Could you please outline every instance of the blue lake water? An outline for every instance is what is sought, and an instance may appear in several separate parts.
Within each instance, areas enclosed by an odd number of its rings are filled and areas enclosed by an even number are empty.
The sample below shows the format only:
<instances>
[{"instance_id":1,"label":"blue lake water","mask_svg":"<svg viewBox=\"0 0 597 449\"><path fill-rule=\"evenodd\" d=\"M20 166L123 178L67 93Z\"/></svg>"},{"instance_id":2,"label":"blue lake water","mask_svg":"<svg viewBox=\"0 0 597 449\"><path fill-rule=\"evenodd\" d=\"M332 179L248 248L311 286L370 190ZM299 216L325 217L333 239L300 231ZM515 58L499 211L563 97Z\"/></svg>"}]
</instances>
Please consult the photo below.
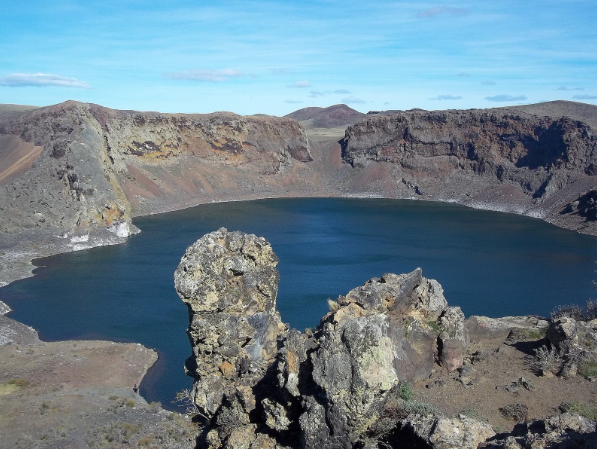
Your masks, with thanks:
<instances>
[{"instance_id":1,"label":"blue lake water","mask_svg":"<svg viewBox=\"0 0 597 449\"><path fill-rule=\"evenodd\" d=\"M14 310L9 316L37 328L43 340L82 339L104 339L138 342L159 351L159 360L141 385L141 394L150 401L161 401L167 408L177 392L192 385L192 380L184 374L183 364L192 351L185 334L188 318L186 306L178 299L173 286L173 273L187 247L204 234L220 227L254 233L268 238L279 258L280 283L278 305L283 320L299 329L314 326L327 311L327 298L334 298L374 277L388 272L403 273L422 266L424 277L438 279L450 304L461 306L466 315L479 314L493 316L533 314L548 315L556 305L574 303L584 305L594 294L591 281L596 277L597 239L561 229L535 219L508 214L476 210L450 204L378 199L319 199L278 199L205 205L177 212L135 219L135 223L143 232L130 238L125 244L54 256L36 261L36 276L0 289L0 298Z\"/></svg>"}]
</instances>

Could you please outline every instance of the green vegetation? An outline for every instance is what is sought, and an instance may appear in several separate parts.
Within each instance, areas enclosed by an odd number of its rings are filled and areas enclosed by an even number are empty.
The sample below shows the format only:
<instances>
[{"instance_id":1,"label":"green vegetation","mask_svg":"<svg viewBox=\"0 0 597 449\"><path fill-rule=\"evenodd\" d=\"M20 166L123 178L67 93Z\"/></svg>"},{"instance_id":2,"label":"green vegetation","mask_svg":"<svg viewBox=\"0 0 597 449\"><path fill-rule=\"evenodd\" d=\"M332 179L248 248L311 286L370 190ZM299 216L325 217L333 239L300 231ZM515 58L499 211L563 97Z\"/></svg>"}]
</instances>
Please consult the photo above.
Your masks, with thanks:
<instances>
[{"instance_id":1,"label":"green vegetation","mask_svg":"<svg viewBox=\"0 0 597 449\"><path fill-rule=\"evenodd\" d=\"M23 388L29 385L30 383L28 380L21 378L14 379L12 378L6 383L9 385L13 385L19 388Z\"/></svg>"},{"instance_id":2,"label":"green vegetation","mask_svg":"<svg viewBox=\"0 0 597 449\"><path fill-rule=\"evenodd\" d=\"M478 411L474 409L466 409L468 410L464 410L460 413L470 418L475 420L480 421L487 423L489 423L488 419L480 415Z\"/></svg>"},{"instance_id":3,"label":"green vegetation","mask_svg":"<svg viewBox=\"0 0 597 449\"><path fill-rule=\"evenodd\" d=\"M414 395L414 391L410 382L406 381L400 381L398 384L397 389L397 393L400 398L405 401L411 401Z\"/></svg>"},{"instance_id":4,"label":"green vegetation","mask_svg":"<svg viewBox=\"0 0 597 449\"><path fill-rule=\"evenodd\" d=\"M578 374L582 376L587 379L593 377L597 377L597 361L593 360L583 360L578 367Z\"/></svg>"},{"instance_id":5,"label":"green vegetation","mask_svg":"<svg viewBox=\"0 0 597 449\"><path fill-rule=\"evenodd\" d=\"M434 330L435 332L439 332L440 330L440 328L437 322L432 320L431 321L427 321L425 324L430 328Z\"/></svg>"},{"instance_id":6,"label":"green vegetation","mask_svg":"<svg viewBox=\"0 0 597 449\"><path fill-rule=\"evenodd\" d=\"M560 406L560 409L564 412L568 412L575 413L581 416L590 420L597 421L597 402L586 403L578 402L571 402L569 403L565 403Z\"/></svg>"},{"instance_id":7,"label":"green vegetation","mask_svg":"<svg viewBox=\"0 0 597 449\"><path fill-rule=\"evenodd\" d=\"M439 415L439 411L432 405L428 403L412 400L405 403L403 408L407 415L411 414L426 415L432 414Z\"/></svg>"}]
</instances>

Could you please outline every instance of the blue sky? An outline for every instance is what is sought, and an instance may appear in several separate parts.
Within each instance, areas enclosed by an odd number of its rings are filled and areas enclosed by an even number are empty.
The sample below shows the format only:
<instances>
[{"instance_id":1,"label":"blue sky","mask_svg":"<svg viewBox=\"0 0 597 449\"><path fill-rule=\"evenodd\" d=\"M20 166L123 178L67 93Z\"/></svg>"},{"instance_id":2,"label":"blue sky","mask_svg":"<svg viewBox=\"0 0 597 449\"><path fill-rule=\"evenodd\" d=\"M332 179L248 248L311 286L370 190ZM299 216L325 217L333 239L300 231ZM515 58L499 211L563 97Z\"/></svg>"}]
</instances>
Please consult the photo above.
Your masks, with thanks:
<instances>
[{"instance_id":1,"label":"blue sky","mask_svg":"<svg viewBox=\"0 0 597 449\"><path fill-rule=\"evenodd\" d=\"M283 115L300 108L345 103L359 111L420 108L432 109L493 107L562 99L597 104L597 3L593 0L442 1L438 2L305 0L298 2L271 0L182 1L113 0L89 1L24 0L5 3L0 16L0 103L47 105L71 99L122 109L207 113L224 109L242 114L262 113Z\"/></svg>"}]
</instances>

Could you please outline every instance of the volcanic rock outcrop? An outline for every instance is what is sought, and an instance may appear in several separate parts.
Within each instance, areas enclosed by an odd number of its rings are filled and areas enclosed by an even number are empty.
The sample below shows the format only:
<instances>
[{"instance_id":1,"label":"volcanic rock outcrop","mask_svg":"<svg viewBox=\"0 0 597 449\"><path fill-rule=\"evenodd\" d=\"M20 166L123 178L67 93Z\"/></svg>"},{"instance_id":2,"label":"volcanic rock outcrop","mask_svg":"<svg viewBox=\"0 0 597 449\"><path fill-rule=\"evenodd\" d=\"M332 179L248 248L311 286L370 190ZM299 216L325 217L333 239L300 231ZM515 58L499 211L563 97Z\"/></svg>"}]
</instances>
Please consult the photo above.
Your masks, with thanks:
<instances>
[{"instance_id":1,"label":"volcanic rock outcrop","mask_svg":"<svg viewBox=\"0 0 597 449\"><path fill-rule=\"evenodd\" d=\"M448 306L439 283L423 277L420 268L403 275L388 274L371 280L331 303L331 310L314 330L304 333L289 329L282 324L275 306L278 278L277 259L266 239L239 232L229 232L223 228L204 236L187 249L175 273L175 288L189 308L190 322L188 332L194 353L187 363L188 372L195 380L193 394L194 402L207 424L204 445L211 447L270 447L274 445L315 448L352 447L377 441L397 426L404 416L394 413L400 402L399 390L401 383L429 377L438 361L448 370L460 369L467 341L463 315L459 308ZM378 423L383 417L387 431L381 433Z\"/></svg>"}]
</instances>

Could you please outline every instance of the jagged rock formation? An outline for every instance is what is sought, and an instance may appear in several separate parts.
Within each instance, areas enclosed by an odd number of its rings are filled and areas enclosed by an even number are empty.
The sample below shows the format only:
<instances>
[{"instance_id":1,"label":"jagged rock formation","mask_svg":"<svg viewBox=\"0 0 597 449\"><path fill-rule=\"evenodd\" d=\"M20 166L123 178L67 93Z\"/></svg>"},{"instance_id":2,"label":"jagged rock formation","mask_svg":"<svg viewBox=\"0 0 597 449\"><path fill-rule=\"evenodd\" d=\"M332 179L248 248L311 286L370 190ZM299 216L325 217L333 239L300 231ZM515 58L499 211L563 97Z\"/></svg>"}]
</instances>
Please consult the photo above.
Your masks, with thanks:
<instances>
[{"instance_id":1,"label":"jagged rock formation","mask_svg":"<svg viewBox=\"0 0 597 449\"><path fill-rule=\"evenodd\" d=\"M276 269L277 259L269 243L263 238L222 228L204 236L187 249L174 275L176 291L189 308L190 323L188 333L194 352L187 362L187 373L194 378L193 399L205 426L198 447L221 448L295 447L306 448L392 448L413 447L426 449L560 447L594 447L597 436L595 423L570 413L516 426L512 433L497 435L489 424L462 414L456 417L442 416L425 405L404 397L405 381L428 379L436 370L459 371L464 385L467 369L464 360L470 338L476 342L480 339L517 341L542 330L547 332L547 341L568 354L580 354L597 347L595 340L597 320L579 323L569 317L547 322L537 317L473 318L465 321L460 308L448 306L440 283L423 277L420 269L402 275L388 274L372 279L330 303L330 309L316 328L302 333L283 324L275 307L279 276Z\"/></svg>"},{"instance_id":2,"label":"jagged rock formation","mask_svg":"<svg viewBox=\"0 0 597 449\"><path fill-rule=\"evenodd\" d=\"M448 306L439 283L423 277L420 269L403 275L388 274L371 280L331 303L332 310L323 318L316 329L305 334L283 326L275 308L278 274L275 268L277 259L266 240L252 235L220 229L202 237L186 251L175 273L175 288L190 310L189 338L193 347L193 355L187 363L189 373L195 380L193 395L195 403L209 424L204 444L208 446L240 447L238 441L298 447L352 447L356 444L367 444L386 435L375 426L381 418L393 419L392 429L402 417L391 413L400 401L398 390L400 382L426 378L431 374L435 362L443 363L446 369L454 370L462 366L461 350L466 348L467 341L463 315L459 308Z\"/></svg>"}]
</instances>

